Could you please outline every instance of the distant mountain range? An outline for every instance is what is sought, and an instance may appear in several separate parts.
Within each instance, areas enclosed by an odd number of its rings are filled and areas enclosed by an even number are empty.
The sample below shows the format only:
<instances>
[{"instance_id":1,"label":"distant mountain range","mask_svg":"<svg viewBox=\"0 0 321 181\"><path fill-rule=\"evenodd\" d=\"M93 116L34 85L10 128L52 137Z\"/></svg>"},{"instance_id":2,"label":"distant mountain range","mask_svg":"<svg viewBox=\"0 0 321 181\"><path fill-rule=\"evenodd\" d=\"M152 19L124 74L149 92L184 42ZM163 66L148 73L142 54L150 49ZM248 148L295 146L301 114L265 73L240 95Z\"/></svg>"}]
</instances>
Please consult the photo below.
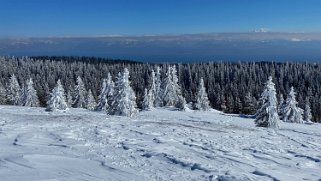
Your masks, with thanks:
<instances>
[{"instance_id":1,"label":"distant mountain range","mask_svg":"<svg viewBox=\"0 0 321 181\"><path fill-rule=\"evenodd\" d=\"M134 36L109 36L87 37L59 37L37 38L4 38L0 39L0 55L27 56L94 56L121 59L128 59L149 62L197 62L225 60L231 61L308 61L321 62L321 33L288 33L266 32L252 32L248 33L217 33L195 34L171 35L156 35Z\"/></svg>"}]
</instances>

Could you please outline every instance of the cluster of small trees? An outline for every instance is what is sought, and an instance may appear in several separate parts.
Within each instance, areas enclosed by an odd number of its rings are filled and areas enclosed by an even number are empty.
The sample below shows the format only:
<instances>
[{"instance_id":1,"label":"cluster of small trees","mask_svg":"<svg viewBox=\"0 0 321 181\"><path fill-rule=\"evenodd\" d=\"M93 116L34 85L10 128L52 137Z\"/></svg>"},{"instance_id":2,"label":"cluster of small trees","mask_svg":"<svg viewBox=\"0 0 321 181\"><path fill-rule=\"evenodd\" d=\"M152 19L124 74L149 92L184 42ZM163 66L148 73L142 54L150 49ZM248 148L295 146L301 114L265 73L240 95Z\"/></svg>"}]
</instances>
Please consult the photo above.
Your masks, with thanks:
<instances>
[{"instance_id":1,"label":"cluster of small trees","mask_svg":"<svg viewBox=\"0 0 321 181\"><path fill-rule=\"evenodd\" d=\"M73 94L74 96L68 98L71 93L67 93L67 97L66 99L65 92L60 80L58 80L56 86L52 91L50 98L47 104L47 111L66 110L70 107L79 108L86 108L90 110L105 111L110 115L133 116L138 112L135 93L130 85L129 76L129 72L126 67L122 73L118 73L115 83L112 79L112 77L109 72L106 80L104 78L97 104L90 89L87 93L82 78L78 77ZM156 73L152 70L150 80L151 84L149 90L145 87L145 93L143 103L143 110L151 110L155 107L169 106L178 108L178 109L183 110L188 109L185 99L182 95L180 86L178 84L177 72L175 66L169 66L166 74L166 78L162 80L160 74L160 68L157 66ZM203 79L201 79L197 96L197 101L195 105L195 109L207 111L210 110L209 102L205 88ZM65 101L69 99L73 101Z\"/></svg>"},{"instance_id":2,"label":"cluster of small trees","mask_svg":"<svg viewBox=\"0 0 321 181\"><path fill-rule=\"evenodd\" d=\"M128 69L126 67L123 72L124 73L119 72L114 83L110 73L107 74L107 79L104 79L102 85L100 94L97 103L92 93L91 88L87 91L81 77L77 76L76 84L72 92L66 92L61 83L60 78L57 82L51 93L47 102L47 111L66 110L71 107L76 108L85 108L90 110L105 111L110 115L133 116L138 112L135 93L131 87L129 78L130 78ZM156 107L170 106L183 110L189 109L186 104L185 99L182 94L181 89L178 83L177 71L175 66L169 66L164 79L161 79L161 74L159 66L156 69L156 74L153 69L150 76L150 89L145 88L145 93L143 103L143 110L150 110ZM20 87L15 75L11 75L10 81L6 97L12 105L17 105L33 107L39 107L39 102L36 90L33 87L32 78L27 81L26 86ZM210 109L209 102L205 88L203 78L201 78L199 85L199 90L197 94L197 100L194 107L199 110L209 111Z\"/></svg>"},{"instance_id":3,"label":"cluster of small trees","mask_svg":"<svg viewBox=\"0 0 321 181\"><path fill-rule=\"evenodd\" d=\"M4 104L4 103L8 102L9 104L16 105L34 107L38 107L39 105L39 101L38 97L37 92L34 87L33 81L31 78L27 80L25 84L22 85L22 87L20 86L15 75L14 74L10 77L9 84L9 85L7 90L0 86L0 103Z\"/></svg>"},{"instance_id":4,"label":"cluster of small trees","mask_svg":"<svg viewBox=\"0 0 321 181\"><path fill-rule=\"evenodd\" d=\"M306 102L305 111L298 107L298 103L296 100L296 94L292 86L285 102L281 94L280 103L278 106L277 102L275 85L272 81L272 77L270 76L265 86L265 89L261 95L261 106L258 110L256 114L255 122L256 126L263 127L269 127L278 128L280 119L285 122L298 123L311 122L311 117L312 117L310 108L309 101Z\"/></svg>"}]
</instances>

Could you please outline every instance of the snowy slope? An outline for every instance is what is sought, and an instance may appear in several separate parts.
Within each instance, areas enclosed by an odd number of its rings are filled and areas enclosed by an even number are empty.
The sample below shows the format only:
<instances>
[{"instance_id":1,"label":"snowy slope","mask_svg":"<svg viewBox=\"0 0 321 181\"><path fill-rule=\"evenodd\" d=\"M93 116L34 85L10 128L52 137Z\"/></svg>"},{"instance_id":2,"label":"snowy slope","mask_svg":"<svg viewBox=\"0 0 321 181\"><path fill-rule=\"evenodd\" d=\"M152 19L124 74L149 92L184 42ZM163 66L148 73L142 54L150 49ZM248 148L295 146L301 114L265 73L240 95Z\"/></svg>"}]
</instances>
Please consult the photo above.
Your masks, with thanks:
<instances>
[{"instance_id":1,"label":"snowy slope","mask_svg":"<svg viewBox=\"0 0 321 181\"><path fill-rule=\"evenodd\" d=\"M72 109L67 112L52 113L45 112L43 108L33 108L6 106L0 106L0 180L30 180L34 181L41 180L161 180L289 180L321 180L321 124L305 125L282 123L280 131L255 127L252 119L241 118L236 115L227 115L218 111L204 112L183 112L161 109L139 113L137 117L131 118L112 116L108 116L104 113L92 112L82 109Z\"/></svg>"}]
</instances>

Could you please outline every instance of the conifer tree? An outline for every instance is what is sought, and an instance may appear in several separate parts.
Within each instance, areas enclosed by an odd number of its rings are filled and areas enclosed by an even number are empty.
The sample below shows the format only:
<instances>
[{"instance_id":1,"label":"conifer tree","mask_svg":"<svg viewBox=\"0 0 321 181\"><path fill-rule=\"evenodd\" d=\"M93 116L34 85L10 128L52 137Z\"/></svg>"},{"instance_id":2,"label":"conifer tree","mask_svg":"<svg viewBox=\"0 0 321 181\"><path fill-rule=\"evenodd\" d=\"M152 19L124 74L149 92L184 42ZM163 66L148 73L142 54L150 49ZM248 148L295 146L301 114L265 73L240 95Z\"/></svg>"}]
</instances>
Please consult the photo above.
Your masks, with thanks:
<instances>
[{"instance_id":1,"label":"conifer tree","mask_svg":"<svg viewBox=\"0 0 321 181\"><path fill-rule=\"evenodd\" d=\"M283 94L281 94L280 93L279 98L278 113L281 120L283 120L283 115L285 103Z\"/></svg>"},{"instance_id":2,"label":"conifer tree","mask_svg":"<svg viewBox=\"0 0 321 181\"><path fill-rule=\"evenodd\" d=\"M265 86L265 89L261 95L261 108L257 111L255 121L256 126L261 127L267 127L278 128L279 126L279 118L277 112L277 103L275 85L272 81L272 77L270 76Z\"/></svg>"},{"instance_id":3,"label":"conifer tree","mask_svg":"<svg viewBox=\"0 0 321 181\"><path fill-rule=\"evenodd\" d=\"M117 77L117 80L115 84L115 93L110 111L107 112L112 115L129 116L129 117L133 116L138 112L136 104L136 98L135 93L131 87L130 85L129 76L129 72L127 68L125 68L123 74L119 73Z\"/></svg>"},{"instance_id":4,"label":"conifer tree","mask_svg":"<svg viewBox=\"0 0 321 181\"><path fill-rule=\"evenodd\" d=\"M208 98L205 88L203 78L201 78L200 81L197 94L196 97L197 102L196 103L195 107L199 110L205 111L209 111L210 109L209 101Z\"/></svg>"},{"instance_id":5,"label":"conifer tree","mask_svg":"<svg viewBox=\"0 0 321 181\"><path fill-rule=\"evenodd\" d=\"M71 91L69 91L71 90L67 91L67 93L66 100L67 98L66 102L69 108L71 108L72 107L73 99Z\"/></svg>"},{"instance_id":6,"label":"conifer tree","mask_svg":"<svg viewBox=\"0 0 321 181\"><path fill-rule=\"evenodd\" d=\"M25 85L26 84L22 84L20 91L18 105L20 106L24 106L26 102L27 93L27 89Z\"/></svg>"},{"instance_id":7,"label":"conifer tree","mask_svg":"<svg viewBox=\"0 0 321 181\"><path fill-rule=\"evenodd\" d=\"M104 79L103 82L100 94L98 99L98 103L95 109L97 111L108 111L112 102L113 102L114 86L115 86L111 76L109 72L107 78L108 79Z\"/></svg>"},{"instance_id":8,"label":"conifer tree","mask_svg":"<svg viewBox=\"0 0 321 181\"><path fill-rule=\"evenodd\" d=\"M149 94L150 98L149 102L150 101L152 101L153 105L153 107L156 106L156 98L157 92L156 81L157 81L154 70L153 69L151 73L151 77L150 84L151 82L150 88L147 94Z\"/></svg>"},{"instance_id":9,"label":"conifer tree","mask_svg":"<svg viewBox=\"0 0 321 181\"><path fill-rule=\"evenodd\" d=\"M161 77L160 67L158 66L157 65L156 72L157 73L153 73L155 74L153 78L153 74L152 74L152 78L155 85L155 90L154 97L155 95L154 105L155 107L159 107L163 105L162 93L161 86L162 82Z\"/></svg>"},{"instance_id":10,"label":"conifer tree","mask_svg":"<svg viewBox=\"0 0 321 181\"><path fill-rule=\"evenodd\" d=\"M179 101L176 106L177 108L183 111L189 110L189 109L187 105L186 100L183 96L180 96L179 99Z\"/></svg>"},{"instance_id":11,"label":"conifer tree","mask_svg":"<svg viewBox=\"0 0 321 181\"><path fill-rule=\"evenodd\" d=\"M149 91L145 88L144 94L144 98L142 106L143 110L152 110L154 106L154 104L152 90L149 90Z\"/></svg>"},{"instance_id":12,"label":"conifer tree","mask_svg":"<svg viewBox=\"0 0 321 181\"><path fill-rule=\"evenodd\" d=\"M312 121L312 116L311 112L310 103L309 97L307 97L305 103L305 107L304 111L303 118L304 121L310 123L308 122L312 122L311 119Z\"/></svg>"},{"instance_id":13,"label":"conifer tree","mask_svg":"<svg viewBox=\"0 0 321 181\"><path fill-rule=\"evenodd\" d=\"M293 87L291 87L291 89L287 97L284 108L282 115L283 115L283 121L286 122L299 123L303 123L303 117L302 119L303 110L297 106L298 102L296 100L296 94Z\"/></svg>"},{"instance_id":14,"label":"conifer tree","mask_svg":"<svg viewBox=\"0 0 321 181\"><path fill-rule=\"evenodd\" d=\"M166 106L170 106L181 107L181 105L178 105L183 103L183 99L180 87L178 83L177 71L175 66L169 66L167 71L166 76L164 80L162 85L163 105Z\"/></svg>"},{"instance_id":15,"label":"conifer tree","mask_svg":"<svg viewBox=\"0 0 321 181\"><path fill-rule=\"evenodd\" d=\"M6 91L2 83L0 81L0 104L2 105L6 104L7 99L6 98Z\"/></svg>"},{"instance_id":16,"label":"conifer tree","mask_svg":"<svg viewBox=\"0 0 321 181\"><path fill-rule=\"evenodd\" d=\"M254 102L254 99L251 93L249 92L245 95L244 104L244 109L243 113L246 114L255 114L256 108L256 106Z\"/></svg>"},{"instance_id":17,"label":"conifer tree","mask_svg":"<svg viewBox=\"0 0 321 181\"><path fill-rule=\"evenodd\" d=\"M75 108L86 108L86 98L87 92L84 84L80 76L78 76L77 79L76 83L77 83L75 87L74 94L73 99L74 97L73 106Z\"/></svg>"},{"instance_id":18,"label":"conifer tree","mask_svg":"<svg viewBox=\"0 0 321 181\"><path fill-rule=\"evenodd\" d=\"M166 106L174 106L176 104L176 100L177 94L176 96L175 88L172 81L172 75L171 71L172 67L170 66L169 65L166 74L166 76L163 81L162 85L162 89L163 93L162 92L163 101L163 105Z\"/></svg>"},{"instance_id":19,"label":"conifer tree","mask_svg":"<svg viewBox=\"0 0 321 181\"><path fill-rule=\"evenodd\" d=\"M86 101L86 105L87 103L86 108L89 110L95 110L96 104L96 102L92 93L91 89L89 89Z\"/></svg>"},{"instance_id":20,"label":"conifer tree","mask_svg":"<svg viewBox=\"0 0 321 181\"><path fill-rule=\"evenodd\" d=\"M66 104L65 97L65 92L63 87L60 81L61 80L58 80L55 88L53 89L51 95L50 93L50 98L48 102L47 101L47 106L46 111L66 110L68 109L67 102Z\"/></svg>"},{"instance_id":21,"label":"conifer tree","mask_svg":"<svg viewBox=\"0 0 321 181\"><path fill-rule=\"evenodd\" d=\"M19 105L20 99L21 89L16 77L13 73L11 77L10 76L8 91L7 95L9 103L13 105Z\"/></svg>"},{"instance_id":22,"label":"conifer tree","mask_svg":"<svg viewBox=\"0 0 321 181\"><path fill-rule=\"evenodd\" d=\"M33 82L34 81L30 78L27 82L26 95L25 104L23 105L30 107L39 107L39 101L38 97L37 92L34 87Z\"/></svg>"}]
</instances>

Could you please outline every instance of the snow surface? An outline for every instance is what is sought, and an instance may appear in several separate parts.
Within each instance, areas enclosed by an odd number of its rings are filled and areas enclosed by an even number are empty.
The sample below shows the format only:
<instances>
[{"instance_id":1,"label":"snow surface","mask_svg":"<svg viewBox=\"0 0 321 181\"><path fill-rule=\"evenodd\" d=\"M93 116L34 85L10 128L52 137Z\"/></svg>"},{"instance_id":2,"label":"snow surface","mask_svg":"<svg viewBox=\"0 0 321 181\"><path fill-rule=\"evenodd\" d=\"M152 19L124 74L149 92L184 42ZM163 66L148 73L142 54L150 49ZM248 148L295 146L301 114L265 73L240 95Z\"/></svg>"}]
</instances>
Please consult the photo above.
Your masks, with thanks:
<instances>
[{"instance_id":1,"label":"snow surface","mask_svg":"<svg viewBox=\"0 0 321 181\"><path fill-rule=\"evenodd\" d=\"M321 180L321 124L309 125L305 124L282 123L279 130L260 128L254 127L254 120L226 114L216 111L206 112L196 111L184 112L167 109L158 109L151 111L140 112L135 118L108 116L102 112L92 112L82 109L72 109L66 112L45 112L45 108L32 108L8 106L0 106L0 180L30 180L34 181L43 180L51 181L64 180L194 180L217 180L224 181L243 180Z\"/></svg>"}]
</instances>

